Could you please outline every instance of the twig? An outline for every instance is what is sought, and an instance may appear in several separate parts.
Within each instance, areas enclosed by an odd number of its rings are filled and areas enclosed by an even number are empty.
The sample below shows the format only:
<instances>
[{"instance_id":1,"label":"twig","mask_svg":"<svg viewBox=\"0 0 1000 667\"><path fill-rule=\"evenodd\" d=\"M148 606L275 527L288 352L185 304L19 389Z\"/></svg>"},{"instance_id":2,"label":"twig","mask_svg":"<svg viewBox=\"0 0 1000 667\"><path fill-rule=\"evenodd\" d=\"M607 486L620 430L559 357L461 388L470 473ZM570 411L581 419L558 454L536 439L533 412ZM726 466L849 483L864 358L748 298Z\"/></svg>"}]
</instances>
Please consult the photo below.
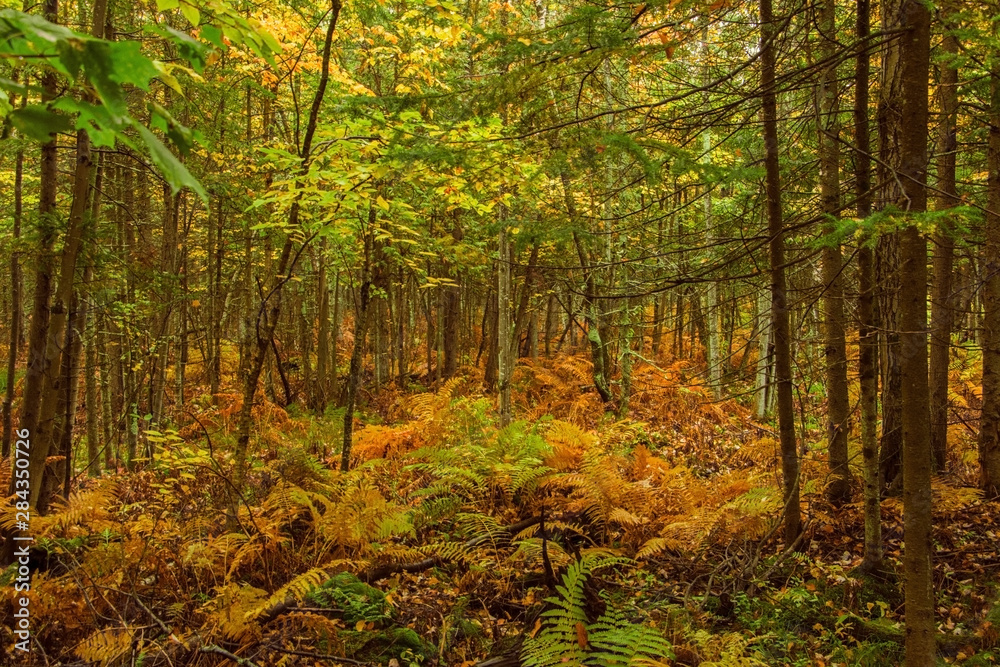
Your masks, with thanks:
<instances>
[{"instance_id":1,"label":"twig","mask_svg":"<svg viewBox=\"0 0 1000 667\"><path fill-rule=\"evenodd\" d=\"M367 665L371 663L361 661L349 658L337 656L330 654L325 654L296 650L282 648L268 643L268 649L291 655L341 662L356 665Z\"/></svg>"},{"instance_id":2,"label":"twig","mask_svg":"<svg viewBox=\"0 0 1000 667\"><path fill-rule=\"evenodd\" d=\"M211 653L223 656L233 661L241 667L260 667L250 659L242 658L214 644L210 644L205 646L200 647L199 651L203 653Z\"/></svg>"}]
</instances>

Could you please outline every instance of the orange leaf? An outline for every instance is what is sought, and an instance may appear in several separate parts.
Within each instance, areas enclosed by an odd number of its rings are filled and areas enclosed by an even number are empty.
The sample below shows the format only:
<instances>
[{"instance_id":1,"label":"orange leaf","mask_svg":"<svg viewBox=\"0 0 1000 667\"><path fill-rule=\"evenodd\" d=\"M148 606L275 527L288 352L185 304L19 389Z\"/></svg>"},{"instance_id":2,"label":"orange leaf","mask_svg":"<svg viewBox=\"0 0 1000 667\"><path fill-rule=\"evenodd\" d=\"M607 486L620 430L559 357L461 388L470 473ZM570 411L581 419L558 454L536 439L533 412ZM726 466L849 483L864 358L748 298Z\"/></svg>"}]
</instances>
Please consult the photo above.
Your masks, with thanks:
<instances>
[{"instance_id":1,"label":"orange leaf","mask_svg":"<svg viewBox=\"0 0 1000 667\"><path fill-rule=\"evenodd\" d=\"M576 624L577 642L580 648L586 648L588 641L586 628L582 622L577 622Z\"/></svg>"}]
</instances>

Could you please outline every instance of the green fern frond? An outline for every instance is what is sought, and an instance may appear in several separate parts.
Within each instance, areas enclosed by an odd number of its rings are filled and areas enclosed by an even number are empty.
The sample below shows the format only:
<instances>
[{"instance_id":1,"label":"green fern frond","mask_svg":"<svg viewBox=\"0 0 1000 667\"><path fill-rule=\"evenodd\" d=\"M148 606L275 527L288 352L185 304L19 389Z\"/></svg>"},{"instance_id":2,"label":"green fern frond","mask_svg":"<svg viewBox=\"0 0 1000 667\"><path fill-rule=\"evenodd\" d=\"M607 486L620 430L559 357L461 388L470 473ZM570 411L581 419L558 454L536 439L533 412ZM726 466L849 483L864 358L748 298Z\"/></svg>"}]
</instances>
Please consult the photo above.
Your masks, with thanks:
<instances>
[{"instance_id":1,"label":"green fern frond","mask_svg":"<svg viewBox=\"0 0 1000 667\"><path fill-rule=\"evenodd\" d=\"M670 643L652 627L633 622L611 607L593 624L588 624L585 611L585 585L589 576L598 569L631 563L630 559L614 556L589 556L570 564L557 588L558 595L545 600L553 607L542 614L544 625L539 633L525 641L521 656L524 667L555 667L568 664L586 667L650 667L666 665L665 660L673 657Z\"/></svg>"}]
</instances>

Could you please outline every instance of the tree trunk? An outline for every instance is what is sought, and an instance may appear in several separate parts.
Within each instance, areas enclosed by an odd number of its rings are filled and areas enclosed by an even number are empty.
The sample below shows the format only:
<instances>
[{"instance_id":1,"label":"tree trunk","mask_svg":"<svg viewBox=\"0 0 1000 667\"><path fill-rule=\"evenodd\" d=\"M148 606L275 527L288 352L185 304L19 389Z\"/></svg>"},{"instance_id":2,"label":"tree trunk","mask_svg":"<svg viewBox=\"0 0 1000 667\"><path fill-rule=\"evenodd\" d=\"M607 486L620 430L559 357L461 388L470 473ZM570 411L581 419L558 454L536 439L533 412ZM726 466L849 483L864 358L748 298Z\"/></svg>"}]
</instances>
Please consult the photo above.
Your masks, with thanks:
<instances>
[{"instance_id":1,"label":"tree trunk","mask_svg":"<svg viewBox=\"0 0 1000 667\"><path fill-rule=\"evenodd\" d=\"M775 47L773 41L776 34L771 0L760 0L762 116L765 153L765 171L766 204L770 242L772 332L775 349L775 380L784 490L784 539L786 548L792 548L798 541L801 530L799 475L799 463L794 424L794 412L792 388L790 327L787 303L785 267L784 228L782 217L775 77Z\"/></svg>"},{"instance_id":2,"label":"tree trunk","mask_svg":"<svg viewBox=\"0 0 1000 667\"><path fill-rule=\"evenodd\" d=\"M704 340L706 357L708 385L715 400L721 399L721 357L720 350L718 285L713 279L707 283L704 315L706 327ZM715 236L713 215L712 188L711 184L705 184L705 191L703 197L703 209L706 244L710 249L715 243ZM711 128L706 128L702 133L702 161L710 166L712 162L711 152L712 144ZM703 83L707 85L710 79L707 58L707 27L702 29L701 48L703 61ZM708 105L708 89L704 94L704 103Z\"/></svg>"},{"instance_id":3,"label":"tree trunk","mask_svg":"<svg viewBox=\"0 0 1000 667\"><path fill-rule=\"evenodd\" d=\"M899 255L899 238L897 232L888 232L879 238L875 250L877 327L881 330L879 350L880 373L881 377L882 429L880 441L880 485L883 490L894 495L898 495L902 480L902 432L901 383L899 349L898 297L900 276Z\"/></svg>"},{"instance_id":4,"label":"tree trunk","mask_svg":"<svg viewBox=\"0 0 1000 667\"><path fill-rule=\"evenodd\" d=\"M57 490L61 484L63 498L68 499L73 469L73 439L79 396L79 371L83 345L83 334L88 319L86 286L92 278L92 269L88 266L84 275L84 287L78 289L73 298L73 304L66 332L66 345L62 361L62 372L64 376L65 389L57 410L59 417L57 435L58 453L65 458L52 466L53 489Z\"/></svg>"},{"instance_id":5,"label":"tree trunk","mask_svg":"<svg viewBox=\"0 0 1000 667\"><path fill-rule=\"evenodd\" d=\"M208 269L210 290L208 328L208 344L210 348L210 362L208 371L211 396L219 393L222 369L221 348L224 304L222 278L224 247L224 218L222 198L218 196L214 239L212 235L213 227L210 223L208 231L209 263ZM211 215L207 217L211 222Z\"/></svg>"},{"instance_id":6,"label":"tree trunk","mask_svg":"<svg viewBox=\"0 0 1000 667\"><path fill-rule=\"evenodd\" d=\"M66 346L67 332L72 304L77 260L83 246L92 161L89 139L85 130L79 130L77 134L76 165L69 223L61 255L59 279L51 305L42 303L39 315L49 315L47 330L43 331L45 360L39 364L44 370L37 414L37 426L30 430L32 442L28 469L31 482L30 507L38 507L43 488L47 487L44 477L47 457L58 433L58 406L68 390L62 364L63 355L72 355L72 350ZM29 404L25 401L26 413Z\"/></svg>"},{"instance_id":7,"label":"tree trunk","mask_svg":"<svg viewBox=\"0 0 1000 667\"><path fill-rule=\"evenodd\" d=\"M532 246L526 268L522 287L518 301L518 305L514 319L511 339L512 353L519 357L524 355L519 344L521 332L526 329L526 324L530 327L530 317L533 312L531 308L531 298L534 292L535 278L539 249L537 240ZM526 345L523 352L527 353L530 346L530 332L526 337Z\"/></svg>"},{"instance_id":8,"label":"tree trunk","mask_svg":"<svg viewBox=\"0 0 1000 667\"><path fill-rule=\"evenodd\" d=\"M931 301L931 339L930 358L931 410L931 444L936 469L943 471L947 464L948 393L950 341L954 323L953 272L954 250L954 228L949 219L945 217L933 237L935 249L933 256L933 277ZM937 210L947 210L960 204L956 187L957 116L958 100L958 71L952 61L941 63L939 82L939 103L940 111L937 142ZM955 36L948 31L942 38L941 49L948 57L956 57L960 46ZM946 5L941 12L946 15L950 14Z\"/></svg>"},{"instance_id":9,"label":"tree trunk","mask_svg":"<svg viewBox=\"0 0 1000 667\"><path fill-rule=\"evenodd\" d=\"M304 394L302 398L302 405L307 408L312 405L313 397L313 376L311 364L313 321L309 306L307 285L303 282L299 284L297 306L293 313L298 332L300 358L299 367L302 383L302 390Z\"/></svg>"},{"instance_id":10,"label":"tree trunk","mask_svg":"<svg viewBox=\"0 0 1000 667\"><path fill-rule=\"evenodd\" d=\"M342 453L340 469L345 472L349 470L350 466L353 431L354 410L361 377L363 356L371 307L370 294L372 283L372 265L374 261L374 233L370 230L374 227L376 215L375 208L370 206L368 231L364 235L365 248L364 252L365 262L355 317L354 341L346 390L346 400L343 427Z\"/></svg>"},{"instance_id":11,"label":"tree trunk","mask_svg":"<svg viewBox=\"0 0 1000 667\"><path fill-rule=\"evenodd\" d=\"M96 348L110 351L98 356L98 364L100 376L101 432L104 444L103 450L104 468L110 471L116 470L115 459L118 454L117 447L122 429L116 425L116 420L121 418L123 410L113 411L112 406L113 387L117 389L120 401L123 394L121 380L120 345L112 345L106 332L109 327L106 318L100 327L95 321Z\"/></svg>"},{"instance_id":12,"label":"tree trunk","mask_svg":"<svg viewBox=\"0 0 1000 667\"><path fill-rule=\"evenodd\" d=\"M881 235L876 246L877 315L878 325L881 332L879 354L882 383L882 430L880 448L880 480L882 488L893 494L898 494L902 480L901 450L902 446L901 376L899 306L900 274L899 233L894 231ZM883 46L877 116L879 140L878 153L878 209L883 210L898 203L903 196L896 168L900 163L901 133L904 127L902 123L903 71L901 60L901 39L892 39ZM883 30L890 31L901 28L901 0L883 0L880 12Z\"/></svg>"},{"instance_id":13,"label":"tree trunk","mask_svg":"<svg viewBox=\"0 0 1000 667\"><path fill-rule=\"evenodd\" d=\"M51 322L50 299L52 294L55 269L56 213L56 199L58 179L56 138L51 134L52 139L41 146L39 186L38 251L35 260L35 282L32 314L29 326L28 358L20 411L20 430L27 431L33 445L37 442L37 429L41 416L43 388L50 371L50 358L48 354L49 332ZM48 451L48 441L31 448L30 470L31 506L35 506L43 481L41 476ZM48 101L55 97L57 84L54 72L46 72L41 75L42 101ZM43 16L52 23L58 22L58 0L44 0ZM14 553L12 534L4 531L7 538L2 565L10 563ZM14 477L11 478L10 493L14 492Z\"/></svg>"},{"instance_id":14,"label":"tree trunk","mask_svg":"<svg viewBox=\"0 0 1000 667\"><path fill-rule=\"evenodd\" d=\"M444 359L443 378L450 378L457 372L459 355L459 330L461 319L461 292L458 283L459 276L455 269L446 262L444 269L445 275L456 284L444 285L443 290L443 345ZM451 232L452 238L456 245L460 243L464 237L464 233L456 211Z\"/></svg>"},{"instance_id":15,"label":"tree trunk","mask_svg":"<svg viewBox=\"0 0 1000 667\"><path fill-rule=\"evenodd\" d=\"M340 275L338 270L334 277L333 296L334 298L331 330L330 367L329 372L330 399L339 405L340 395L338 368L339 337L340 329Z\"/></svg>"},{"instance_id":16,"label":"tree trunk","mask_svg":"<svg viewBox=\"0 0 1000 667\"><path fill-rule=\"evenodd\" d=\"M507 427L511 420L511 383L514 360L511 340L513 327L512 317L511 252L506 217L506 208L502 203L499 214L501 227L499 235L498 282L498 318L497 331L498 371L497 375L499 394L499 423L501 428Z\"/></svg>"},{"instance_id":17,"label":"tree trunk","mask_svg":"<svg viewBox=\"0 0 1000 667\"><path fill-rule=\"evenodd\" d=\"M406 332L405 324L407 320L408 308L406 282L402 265L399 269L398 279L399 283L396 291L397 299L397 311L395 345L397 376L397 387L402 390L406 388L407 378L407 373L405 336Z\"/></svg>"},{"instance_id":18,"label":"tree trunk","mask_svg":"<svg viewBox=\"0 0 1000 667\"><path fill-rule=\"evenodd\" d=\"M988 201L985 230L984 271L982 338L983 359L982 384L982 411L978 443L981 469L980 484L987 498L1000 497L1000 67L994 66L991 79L991 100L988 154Z\"/></svg>"},{"instance_id":19,"label":"tree trunk","mask_svg":"<svg viewBox=\"0 0 1000 667\"><path fill-rule=\"evenodd\" d=\"M550 294L547 299L544 332L544 354L546 358L550 358L552 354L551 344L551 340L554 334L555 328L555 322L557 314L556 303L556 299L554 294Z\"/></svg>"},{"instance_id":20,"label":"tree trunk","mask_svg":"<svg viewBox=\"0 0 1000 667\"><path fill-rule=\"evenodd\" d=\"M125 369L121 378L123 385L121 412L124 416L122 423L125 434L126 454L126 467L131 470L137 455L138 445L139 384L135 372L139 356L136 351L136 340L127 333L137 329L134 313L130 311L125 314L126 326L120 329L118 337L121 347L119 358ZM122 215L124 247L128 263L138 261L138 254L136 248L136 229L128 215ZM123 200L128 211L135 210L135 180L131 163L124 169L123 180ZM126 303L135 303L135 278L131 272L126 272Z\"/></svg>"},{"instance_id":21,"label":"tree trunk","mask_svg":"<svg viewBox=\"0 0 1000 667\"><path fill-rule=\"evenodd\" d=\"M24 150L18 149L15 160L13 228L12 233L12 248L10 262L10 280L11 316L10 334L6 372L6 388L2 410L3 431L0 457L5 458L10 455L12 439L12 406L16 381L16 367L21 333L21 324L22 318L20 256L18 251L23 213L23 178Z\"/></svg>"},{"instance_id":22,"label":"tree trunk","mask_svg":"<svg viewBox=\"0 0 1000 667\"><path fill-rule=\"evenodd\" d=\"M578 234L574 229L573 239L583 274L585 288L581 307L587 324L587 336L590 346L594 385L604 403L610 403L613 397L608 383L605 348L607 343L602 338L602 329L600 313L596 303L597 291L594 275L589 256ZM572 195L569 176L563 171L560 176L562 181L564 198L570 220L574 222L578 220L576 208Z\"/></svg>"},{"instance_id":23,"label":"tree trunk","mask_svg":"<svg viewBox=\"0 0 1000 667\"><path fill-rule=\"evenodd\" d=\"M328 402L330 350L329 341L330 329L329 290L326 266L326 251L327 239L323 236L317 251L314 255L314 263L317 272L316 285L317 302L318 306L317 314L318 324L317 329L318 337L316 351L317 362L314 386L310 392L312 399L311 407L317 414L322 415Z\"/></svg>"},{"instance_id":24,"label":"tree trunk","mask_svg":"<svg viewBox=\"0 0 1000 667\"><path fill-rule=\"evenodd\" d=\"M621 419L628 418L632 387L632 366L634 327L634 318L638 314L631 304L631 299L627 299L626 303L623 321L621 323L620 365L621 371L621 389L619 402L616 415ZM640 314L641 309L637 309Z\"/></svg>"},{"instance_id":25,"label":"tree trunk","mask_svg":"<svg viewBox=\"0 0 1000 667\"><path fill-rule=\"evenodd\" d=\"M175 405L179 408L183 408L185 401L186 370L189 359L189 348L188 327L190 316L189 305L190 299L188 275L189 267L187 240L190 226L189 221L184 225L180 243L180 251L178 267L180 282L180 299L178 317L177 346L175 369L176 392ZM190 222L191 217L185 216Z\"/></svg>"},{"instance_id":26,"label":"tree trunk","mask_svg":"<svg viewBox=\"0 0 1000 667\"><path fill-rule=\"evenodd\" d=\"M931 462L927 337L927 242L913 222L900 231L901 282L900 302L903 456L904 550L906 642L906 667L933 666L936 662L931 533ZM902 106L898 171L903 194L896 204L910 215L926 211L928 92L930 49L930 12L920 0L903 0L899 14L904 31L901 36Z\"/></svg>"},{"instance_id":27,"label":"tree trunk","mask_svg":"<svg viewBox=\"0 0 1000 667\"><path fill-rule=\"evenodd\" d=\"M871 240L867 235L860 240L857 255L859 289L857 303L859 326L859 350L858 367L860 386L861 434L864 486L864 520L865 532L863 570L873 572L881 569L883 554L882 548L878 446L877 439L878 341L874 305L874 295L876 290L873 252L870 245ZM870 37L870 0L857 0L856 39L859 46L856 58L854 114L856 191L858 217L864 219L871 215L871 171L869 119L868 115L870 62L867 41Z\"/></svg>"},{"instance_id":28,"label":"tree trunk","mask_svg":"<svg viewBox=\"0 0 1000 667\"><path fill-rule=\"evenodd\" d=\"M98 403L99 397L97 374L97 368L96 313L86 319L85 332L85 389L87 453L88 459L86 468L88 476L93 477L99 476L101 471Z\"/></svg>"},{"instance_id":29,"label":"tree trunk","mask_svg":"<svg viewBox=\"0 0 1000 667\"><path fill-rule=\"evenodd\" d=\"M758 298L757 307L758 351L755 386L755 417L762 422L768 417L769 397L772 392L770 379L771 361L770 353L771 343L771 322L767 292L762 290Z\"/></svg>"},{"instance_id":30,"label":"tree trunk","mask_svg":"<svg viewBox=\"0 0 1000 667\"><path fill-rule=\"evenodd\" d=\"M836 506L851 500L851 477L849 468L848 439L850 428L850 410L847 375L847 364L842 272L843 266L840 244L827 240L822 251L822 271L824 286L823 313L825 341L825 369L827 397L828 444L831 479L826 489L828 499ZM827 234L836 235L840 210L840 138L837 71L835 55L838 51L835 0L824 0L817 8L817 24L820 35L819 60L825 64L817 91L819 114L817 120L820 166L821 207L827 221Z\"/></svg>"},{"instance_id":31,"label":"tree trunk","mask_svg":"<svg viewBox=\"0 0 1000 667\"><path fill-rule=\"evenodd\" d=\"M498 284L498 278L490 281L490 285L487 291L487 296L484 308L482 331L482 341L480 347L480 356L485 351L486 361L484 371L484 384L487 391L492 392L496 385L497 379L497 348L497 324L498 320L497 313L498 301L493 286Z\"/></svg>"}]
</instances>

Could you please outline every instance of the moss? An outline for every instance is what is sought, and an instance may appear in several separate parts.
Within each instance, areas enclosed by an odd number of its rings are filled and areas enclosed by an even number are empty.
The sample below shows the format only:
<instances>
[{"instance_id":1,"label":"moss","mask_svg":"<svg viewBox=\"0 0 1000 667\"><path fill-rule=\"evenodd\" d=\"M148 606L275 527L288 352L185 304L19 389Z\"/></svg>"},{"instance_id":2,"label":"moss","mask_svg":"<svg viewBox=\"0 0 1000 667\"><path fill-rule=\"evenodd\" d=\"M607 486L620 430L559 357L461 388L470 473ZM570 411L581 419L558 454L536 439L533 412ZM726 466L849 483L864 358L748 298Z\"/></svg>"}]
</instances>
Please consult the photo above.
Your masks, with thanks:
<instances>
[{"instance_id":1,"label":"moss","mask_svg":"<svg viewBox=\"0 0 1000 667\"><path fill-rule=\"evenodd\" d=\"M1000 652L991 650L978 653L966 659L963 663L966 667L994 667L1000 663Z\"/></svg>"}]
</instances>

